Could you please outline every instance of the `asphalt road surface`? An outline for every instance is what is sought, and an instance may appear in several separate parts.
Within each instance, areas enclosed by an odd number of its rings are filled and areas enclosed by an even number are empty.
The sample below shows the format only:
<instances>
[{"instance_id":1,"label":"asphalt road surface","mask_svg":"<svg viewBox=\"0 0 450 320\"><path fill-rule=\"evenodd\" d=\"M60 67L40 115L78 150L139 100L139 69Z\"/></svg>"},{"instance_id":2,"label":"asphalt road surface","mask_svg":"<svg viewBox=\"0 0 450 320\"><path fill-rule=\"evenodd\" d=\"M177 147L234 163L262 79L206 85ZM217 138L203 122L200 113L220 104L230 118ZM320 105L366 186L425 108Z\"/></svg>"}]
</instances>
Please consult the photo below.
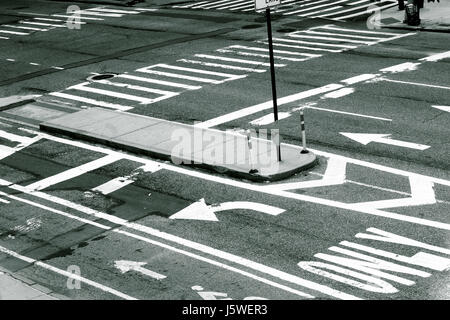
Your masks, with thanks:
<instances>
[{"instance_id":1,"label":"asphalt road surface","mask_svg":"<svg viewBox=\"0 0 450 320\"><path fill-rule=\"evenodd\" d=\"M0 266L72 299L191 299L195 300L290 299L450 299L450 126L450 34L369 28L366 24L368 1L287 1L272 18L280 121L273 121L267 35L264 14L253 13L252 1L148 1L125 7L125 1L87 1L74 3L83 10L80 17L71 14L69 1L0 1ZM221 130L257 128L280 129L283 143L301 146L300 109L304 110L308 148L318 156L318 166L287 179L270 183L255 183L187 166L183 166L39 131L38 123L57 115L91 107L101 107ZM90 76L111 73L113 77L91 82ZM393 6L395 1L380 1L381 9Z\"/></svg>"}]
</instances>

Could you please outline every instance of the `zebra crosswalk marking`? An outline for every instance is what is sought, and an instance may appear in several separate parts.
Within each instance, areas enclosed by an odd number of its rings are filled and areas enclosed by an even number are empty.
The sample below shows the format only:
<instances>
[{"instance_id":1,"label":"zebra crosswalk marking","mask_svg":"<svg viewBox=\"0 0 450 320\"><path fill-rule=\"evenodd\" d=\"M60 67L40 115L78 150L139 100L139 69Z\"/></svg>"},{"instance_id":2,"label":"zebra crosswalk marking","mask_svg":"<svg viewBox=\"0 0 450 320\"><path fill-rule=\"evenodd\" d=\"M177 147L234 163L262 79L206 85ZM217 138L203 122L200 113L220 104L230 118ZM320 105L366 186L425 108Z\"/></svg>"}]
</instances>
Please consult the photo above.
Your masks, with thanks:
<instances>
[{"instance_id":1,"label":"zebra crosswalk marking","mask_svg":"<svg viewBox=\"0 0 450 320\"><path fill-rule=\"evenodd\" d=\"M201 86L197 86L187 85L179 83L165 81L156 79L152 79L150 78L137 76L126 74L122 74L117 76L117 77L122 78L133 80L150 83L159 84L167 86L181 88L189 90L196 90L201 88Z\"/></svg>"},{"instance_id":2,"label":"zebra crosswalk marking","mask_svg":"<svg viewBox=\"0 0 450 320\"><path fill-rule=\"evenodd\" d=\"M230 65L221 64L206 62L196 60L180 59L176 61L194 64L198 64L209 67L223 68L226 69L243 71L248 72L257 72L262 73L268 71L265 69L255 69Z\"/></svg>"},{"instance_id":3,"label":"zebra crosswalk marking","mask_svg":"<svg viewBox=\"0 0 450 320\"><path fill-rule=\"evenodd\" d=\"M147 104L152 102L152 100L148 98L141 97L133 95L125 94L113 91L90 87L88 86L92 84L89 82L83 82L85 83L77 84L66 89L71 90L77 90L95 93L103 95L105 95L117 98L129 100L136 101L142 104Z\"/></svg>"}]
</instances>

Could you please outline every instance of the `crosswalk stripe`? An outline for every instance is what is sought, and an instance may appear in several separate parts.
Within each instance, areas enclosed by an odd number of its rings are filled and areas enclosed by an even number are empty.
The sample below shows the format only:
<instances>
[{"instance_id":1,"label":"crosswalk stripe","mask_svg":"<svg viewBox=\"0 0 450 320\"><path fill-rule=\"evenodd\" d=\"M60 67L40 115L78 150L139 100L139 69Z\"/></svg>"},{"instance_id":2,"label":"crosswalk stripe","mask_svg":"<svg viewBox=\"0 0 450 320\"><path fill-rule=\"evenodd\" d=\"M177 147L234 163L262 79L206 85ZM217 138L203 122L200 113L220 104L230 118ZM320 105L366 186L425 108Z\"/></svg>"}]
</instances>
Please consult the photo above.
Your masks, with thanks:
<instances>
[{"instance_id":1,"label":"crosswalk stripe","mask_svg":"<svg viewBox=\"0 0 450 320\"><path fill-rule=\"evenodd\" d=\"M195 2L190 4L184 5L176 5L172 7L174 8L192 8L201 4L207 4L211 2L209 1L203 1L199 2ZM227 0L222 0L225 1Z\"/></svg>"},{"instance_id":2,"label":"crosswalk stripe","mask_svg":"<svg viewBox=\"0 0 450 320\"><path fill-rule=\"evenodd\" d=\"M304 49L314 51L323 51L327 52L338 53L343 51L342 49L338 50L332 49L319 48L315 47L311 47L292 45L275 42L273 42L273 46L289 47L290 48ZM256 42L268 45L268 42L262 41L258 41Z\"/></svg>"},{"instance_id":3,"label":"crosswalk stripe","mask_svg":"<svg viewBox=\"0 0 450 320\"><path fill-rule=\"evenodd\" d=\"M64 93L60 92L50 92L49 95L76 101L99 106L107 108L114 109L122 111L126 111L132 109L133 109L133 107L110 103L105 102L92 99Z\"/></svg>"},{"instance_id":4,"label":"crosswalk stripe","mask_svg":"<svg viewBox=\"0 0 450 320\"><path fill-rule=\"evenodd\" d=\"M347 37L361 39L369 39L378 40L385 39L382 37L365 36L346 34L338 34L329 32L325 32L309 30L304 30L306 31L302 31L302 33L312 34L323 35L328 35L342 37Z\"/></svg>"},{"instance_id":5,"label":"crosswalk stripe","mask_svg":"<svg viewBox=\"0 0 450 320\"><path fill-rule=\"evenodd\" d=\"M230 10L233 11L243 9L250 7L251 10L255 9L254 8L254 4L248 4L244 5L241 6L237 7L236 7Z\"/></svg>"},{"instance_id":6,"label":"crosswalk stripe","mask_svg":"<svg viewBox=\"0 0 450 320\"><path fill-rule=\"evenodd\" d=\"M60 173L41 180L26 186L27 190L42 190L51 186L74 178L82 175L86 173L100 168L115 162L121 159L121 156L111 154L87 163Z\"/></svg>"},{"instance_id":7,"label":"crosswalk stripe","mask_svg":"<svg viewBox=\"0 0 450 320\"><path fill-rule=\"evenodd\" d=\"M173 87L181 88L189 90L196 90L201 88L201 86L195 86L178 83L160 80L150 78L142 77L126 74L122 74L117 76L119 78L123 78L133 80L150 83L158 84Z\"/></svg>"},{"instance_id":8,"label":"crosswalk stripe","mask_svg":"<svg viewBox=\"0 0 450 320\"><path fill-rule=\"evenodd\" d=\"M316 11L298 15L298 16L303 17L312 16L321 13L330 11L334 11L334 10L342 8L342 6L335 6L333 7L324 9Z\"/></svg>"},{"instance_id":9,"label":"crosswalk stripe","mask_svg":"<svg viewBox=\"0 0 450 320\"><path fill-rule=\"evenodd\" d=\"M220 0L222 1L217 1L213 2L209 1L209 4L202 5L193 7L194 8L211 9L222 6L225 3L229 3L229 0Z\"/></svg>"},{"instance_id":10,"label":"crosswalk stripe","mask_svg":"<svg viewBox=\"0 0 450 320\"><path fill-rule=\"evenodd\" d=\"M12 34L17 35L29 35L29 33L19 32L4 30L0 30L0 33Z\"/></svg>"},{"instance_id":11,"label":"crosswalk stripe","mask_svg":"<svg viewBox=\"0 0 450 320\"><path fill-rule=\"evenodd\" d=\"M311 45L316 45L328 47L342 48L351 49L357 48L357 46L352 45L332 44L328 43L312 42L299 40L287 39L279 38L275 38L272 40L287 42L291 43L295 43Z\"/></svg>"},{"instance_id":12,"label":"crosswalk stripe","mask_svg":"<svg viewBox=\"0 0 450 320\"><path fill-rule=\"evenodd\" d=\"M99 18L89 17L85 17L81 15L77 16L76 17L76 19L94 20L98 21L102 21L105 19ZM52 16L58 17L69 18L75 18L74 16L69 15L53 14Z\"/></svg>"},{"instance_id":13,"label":"crosswalk stripe","mask_svg":"<svg viewBox=\"0 0 450 320\"><path fill-rule=\"evenodd\" d=\"M373 10L369 10L369 12L366 12L366 11L353 14L352 14L345 16L339 16L334 19L339 19L339 20L351 18L365 14L370 13L375 11ZM394 3L390 3L380 7L379 6L377 10L381 10L396 6L398 4Z\"/></svg>"},{"instance_id":14,"label":"crosswalk stripe","mask_svg":"<svg viewBox=\"0 0 450 320\"><path fill-rule=\"evenodd\" d=\"M123 16L123 14L113 13L108 13L84 10L80 10L82 11L79 11L81 15L89 15L105 17L115 17L119 18Z\"/></svg>"},{"instance_id":15,"label":"crosswalk stripe","mask_svg":"<svg viewBox=\"0 0 450 320\"><path fill-rule=\"evenodd\" d=\"M20 23L25 24L37 25L42 26L60 27L66 28L65 27L67 26L63 25L60 25L44 23L28 21L20 21Z\"/></svg>"},{"instance_id":16,"label":"crosswalk stripe","mask_svg":"<svg viewBox=\"0 0 450 320\"><path fill-rule=\"evenodd\" d=\"M87 86L91 84L90 82L83 82L85 83L78 84L67 88L67 90L77 90L89 92L98 94L103 95L111 96L117 98L129 100L136 101L142 104L147 104L152 102L152 99L137 96L133 95L125 94L113 91L95 88Z\"/></svg>"},{"instance_id":17,"label":"crosswalk stripe","mask_svg":"<svg viewBox=\"0 0 450 320\"><path fill-rule=\"evenodd\" d=\"M133 85L125 83L117 82L112 82L108 80L99 80L94 82L118 87L134 90L152 93L158 94L166 96L174 96L180 94L177 92L167 91L145 87Z\"/></svg>"},{"instance_id":18,"label":"crosswalk stripe","mask_svg":"<svg viewBox=\"0 0 450 320\"><path fill-rule=\"evenodd\" d=\"M241 67L232 65L228 65L213 63L205 62L196 60L181 59L176 61L187 63L198 64L203 65L209 67L214 67L227 69L251 72L257 72L261 73L262 72L266 72L266 70L264 69L256 69Z\"/></svg>"},{"instance_id":19,"label":"crosswalk stripe","mask_svg":"<svg viewBox=\"0 0 450 320\"><path fill-rule=\"evenodd\" d=\"M232 53L244 56L250 56L261 57L266 59L270 57L269 56L268 54L261 54L249 52L238 51L223 49L219 49L216 51L223 53ZM302 61L306 61L308 58L301 59L297 58L286 57L282 56L277 56L277 55L273 57L280 60L296 61L298 62Z\"/></svg>"},{"instance_id":20,"label":"crosswalk stripe","mask_svg":"<svg viewBox=\"0 0 450 320\"><path fill-rule=\"evenodd\" d=\"M324 37L307 35L299 34L290 34L291 37L302 38L312 39L325 40L342 42L359 43L365 44L369 44L373 43L373 42L357 40L345 39L340 38Z\"/></svg>"},{"instance_id":21,"label":"crosswalk stripe","mask_svg":"<svg viewBox=\"0 0 450 320\"><path fill-rule=\"evenodd\" d=\"M256 61L250 60L232 58L220 56L207 55L203 54L195 54L196 57L202 58L219 60L231 62L235 62L239 63L255 65L266 66L270 66L270 64L268 63L264 63ZM275 64L276 67L282 67L287 66L284 64Z\"/></svg>"},{"instance_id":22,"label":"crosswalk stripe","mask_svg":"<svg viewBox=\"0 0 450 320\"><path fill-rule=\"evenodd\" d=\"M32 19L35 19L33 20L45 21L60 22L64 22L64 21L60 19L57 19L45 18L36 17Z\"/></svg>"},{"instance_id":23,"label":"crosswalk stripe","mask_svg":"<svg viewBox=\"0 0 450 320\"><path fill-rule=\"evenodd\" d=\"M218 76L226 78L231 78L240 77L239 75L235 75L226 73L214 72L200 69L181 67L164 64L158 64L154 67L159 67L171 69L176 70L186 71L190 72L197 73L212 75Z\"/></svg>"},{"instance_id":24,"label":"crosswalk stripe","mask_svg":"<svg viewBox=\"0 0 450 320\"><path fill-rule=\"evenodd\" d=\"M293 55L297 55L309 57L320 57L321 55L316 54L312 54L289 51L281 50L274 49L273 52L275 53L288 54ZM247 50L258 51L269 52L269 48L250 47L238 45L233 45L226 48L232 48L243 49Z\"/></svg>"},{"instance_id":25,"label":"crosswalk stripe","mask_svg":"<svg viewBox=\"0 0 450 320\"><path fill-rule=\"evenodd\" d=\"M374 5L374 3L370 2L369 3L359 6L348 9L342 10L338 12L334 13L330 13L318 16L319 17L326 17L344 13L354 11L357 9L363 9L368 7ZM379 2L379 4L387 2L392 3L391 1L385 1L383 0ZM367 12L365 11L361 12L363 13L363 14Z\"/></svg>"},{"instance_id":26,"label":"crosswalk stripe","mask_svg":"<svg viewBox=\"0 0 450 320\"><path fill-rule=\"evenodd\" d=\"M139 12L138 11L120 10L116 9L102 8L90 8L85 10L90 11L110 12L115 13L132 14L139 14Z\"/></svg>"},{"instance_id":27,"label":"crosswalk stripe","mask_svg":"<svg viewBox=\"0 0 450 320\"><path fill-rule=\"evenodd\" d=\"M211 83L216 84L221 83L220 81L212 79L207 78L203 78L174 73L151 70L151 67L145 67L143 68L137 69L136 71L140 72L153 74L170 77L189 80L198 82L207 83Z\"/></svg>"},{"instance_id":28,"label":"crosswalk stripe","mask_svg":"<svg viewBox=\"0 0 450 320\"><path fill-rule=\"evenodd\" d=\"M348 32L359 33L363 33L381 35L385 35L394 36L397 34L393 33L384 32L374 31L362 30L354 29L342 28L326 25L328 26L321 26L317 28L323 29L321 28L331 30ZM310 28L313 29L317 29L315 28ZM363 0L366 1L368 0Z\"/></svg>"},{"instance_id":29,"label":"crosswalk stripe","mask_svg":"<svg viewBox=\"0 0 450 320\"><path fill-rule=\"evenodd\" d=\"M29 30L36 31L48 31L48 29L43 29L30 27L16 26L11 25L7 24L2 25L5 27L17 29Z\"/></svg>"},{"instance_id":30,"label":"crosswalk stripe","mask_svg":"<svg viewBox=\"0 0 450 320\"><path fill-rule=\"evenodd\" d=\"M320 5L317 5L310 8L297 10L296 11L292 11L288 13L285 14L287 15L293 15L291 14L301 13L306 11L318 9L318 8L322 8L335 5L341 3L349 1L347 0L340 0L338 1L333 1L333 2Z\"/></svg>"},{"instance_id":31,"label":"crosswalk stripe","mask_svg":"<svg viewBox=\"0 0 450 320\"><path fill-rule=\"evenodd\" d=\"M238 6L242 6L248 0L239 0L237 1L231 1L229 2L225 5L220 6L214 9L218 10L220 10L229 9Z\"/></svg>"}]
</instances>

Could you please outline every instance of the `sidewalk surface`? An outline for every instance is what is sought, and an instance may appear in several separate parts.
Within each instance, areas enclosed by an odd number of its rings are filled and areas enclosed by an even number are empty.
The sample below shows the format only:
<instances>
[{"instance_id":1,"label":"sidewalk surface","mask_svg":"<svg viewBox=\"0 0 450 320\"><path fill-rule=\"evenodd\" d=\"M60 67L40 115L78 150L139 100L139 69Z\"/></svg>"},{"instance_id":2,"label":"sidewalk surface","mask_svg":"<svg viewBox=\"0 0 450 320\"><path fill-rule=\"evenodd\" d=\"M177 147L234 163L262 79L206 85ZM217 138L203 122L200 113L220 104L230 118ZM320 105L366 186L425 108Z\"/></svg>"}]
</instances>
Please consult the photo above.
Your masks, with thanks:
<instances>
[{"instance_id":1,"label":"sidewalk surface","mask_svg":"<svg viewBox=\"0 0 450 320\"><path fill-rule=\"evenodd\" d=\"M398 10L398 6L393 7L381 12L381 18L382 28L407 29L425 31L450 32L450 0L443 0L431 2L426 2L429 0L424 0L424 5L422 9L420 9L420 14L421 24L418 26L410 26L403 22L405 18L405 10ZM405 0L405 5L408 3Z\"/></svg>"},{"instance_id":2,"label":"sidewalk surface","mask_svg":"<svg viewBox=\"0 0 450 320\"><path fill-rule=\"evenodd\" d=\"M39 285L31 281L9 273L5 269L0 268L0 300L59 300L64 297L58 295L54 293L50 290Z\"/></svg>"},{"instance_id":3,"label":"sidewalk surface","mask_svg":"<svg viewBox=\"0 0 450 320\"><path fill-rule=\"evenodd\" d=\"M312 166L316 163L316 156L311 152L304 154L300 153L300 148L289 145L281 144L281 155L282 161L278 162L276 145L270 140L259 138L253 135L250 148L246 135L235 132L204 129L193 126L165 120L123 112L112 111L100 108L92 108L69 114L41 123L40 130L59 133L72 137L96 142L129 151L144 154L164 160L170 160L176 164L190 165L212 169L218 172L255 181L274 180L282 179ZM251 169L259 171L254 173Z\"/></svg>"}]
</instances>

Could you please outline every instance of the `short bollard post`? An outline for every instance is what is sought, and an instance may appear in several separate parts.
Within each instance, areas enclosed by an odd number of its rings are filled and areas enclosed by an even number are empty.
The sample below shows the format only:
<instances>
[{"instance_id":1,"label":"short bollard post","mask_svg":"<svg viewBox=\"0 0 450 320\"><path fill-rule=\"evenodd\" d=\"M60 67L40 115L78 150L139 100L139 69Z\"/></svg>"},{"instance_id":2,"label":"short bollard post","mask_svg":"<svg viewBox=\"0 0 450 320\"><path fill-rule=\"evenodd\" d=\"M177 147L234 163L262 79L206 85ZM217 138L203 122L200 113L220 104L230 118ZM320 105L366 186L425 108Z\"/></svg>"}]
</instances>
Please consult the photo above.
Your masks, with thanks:
<instances>
[{"instance_id":1,"label":"short bollard post","mask_svg":"<svg viewBox=\"0 0 450 320\"><path fill-rule=\"evenodd\" d=\"M300 119L301 127L302 141L302 145L303 147L301 151L301 154L309 153L309 152L306 147L306 135L305 131L304 114L303 108L301 109L300 110Z\"/></svg>"},{"instance_id":2,"label":"short bollard post","mask_svg":"<svg viewBox=\"0 0 450 320\"><path fill-rule=\"evenodd\" d=\"M258 172L258 170L254 168L252 152L252 147L251 134L250 130L246 130L247 141L248 145L249 155L250 169L249 173L253 174Z\"/></svg>"},{"instance_id":3,"label":"short bollard post","mask_svg":"<svg viewBox=\"0 0 450 320\"><path fill-rule=\"evenodd\" d=\"M398 4L398 8L400 12L401 11L405 9L404 2L404 0L397 0Z\"/></svg>"}]
</instances>

